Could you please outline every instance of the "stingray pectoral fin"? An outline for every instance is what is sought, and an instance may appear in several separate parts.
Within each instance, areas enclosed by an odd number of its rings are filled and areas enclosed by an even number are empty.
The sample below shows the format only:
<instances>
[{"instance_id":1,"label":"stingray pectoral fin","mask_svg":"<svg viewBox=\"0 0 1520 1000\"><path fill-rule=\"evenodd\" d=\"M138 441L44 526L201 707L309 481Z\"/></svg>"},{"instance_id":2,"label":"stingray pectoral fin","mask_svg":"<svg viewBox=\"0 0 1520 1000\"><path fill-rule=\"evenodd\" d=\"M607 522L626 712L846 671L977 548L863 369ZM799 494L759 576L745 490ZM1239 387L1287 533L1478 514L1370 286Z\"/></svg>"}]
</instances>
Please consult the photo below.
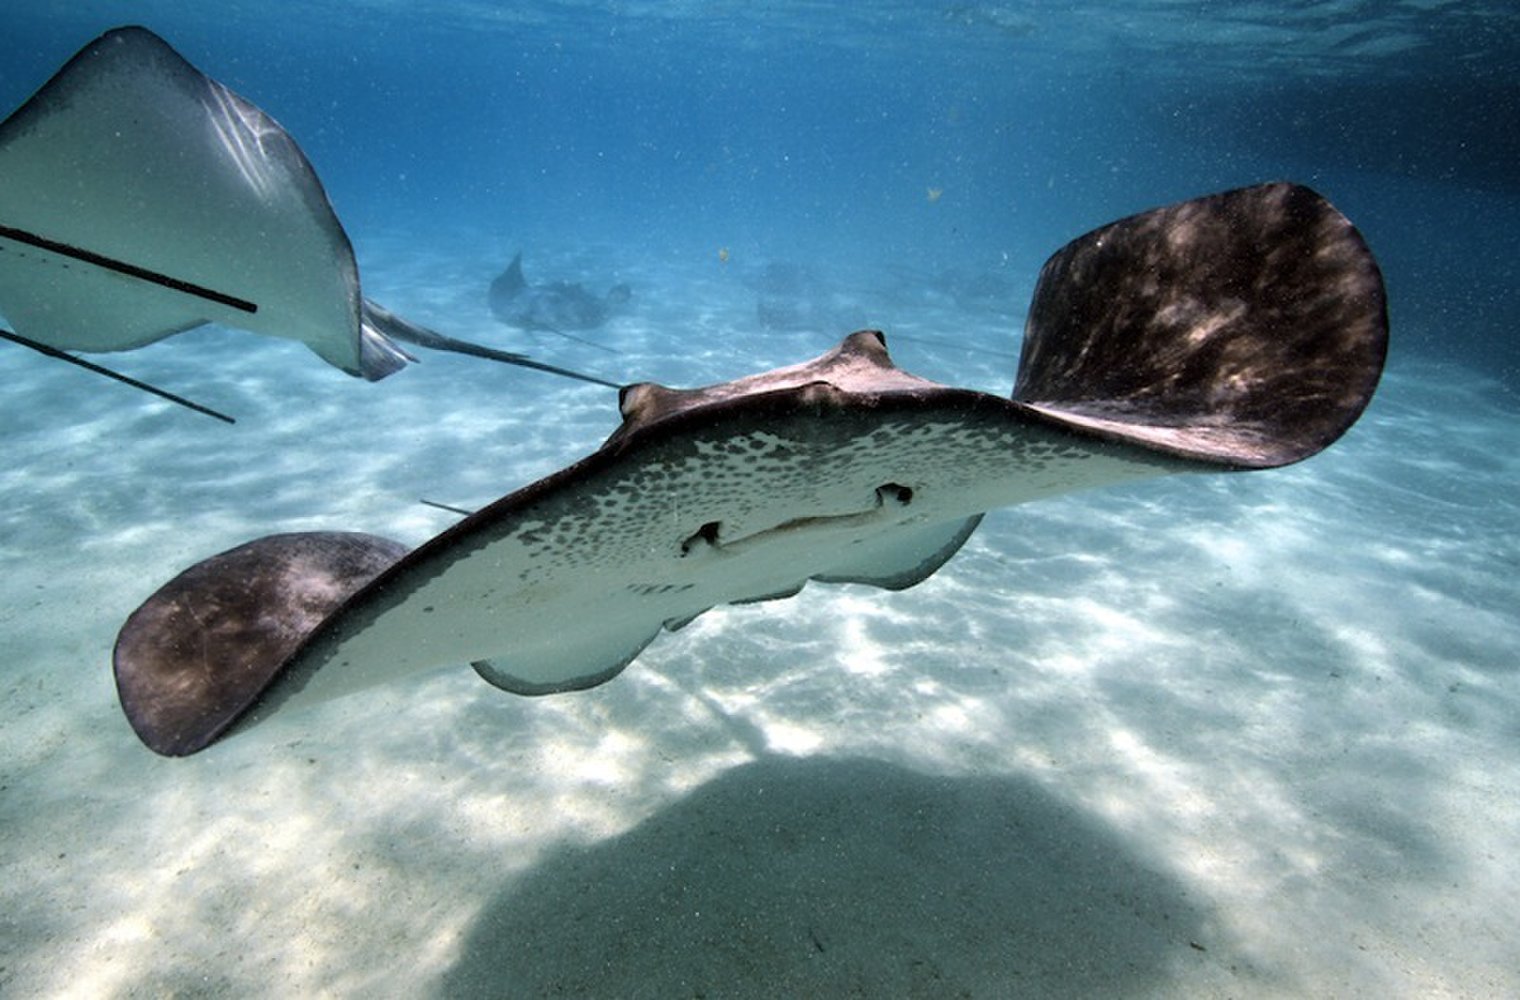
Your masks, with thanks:
<instances>
[{"instance_id":1,"label":"stingray pectoral fin","mask_svg":"<svg viewBox=\"0 0 1520 1000\"><path fill-rule=\"evenodd\" d=\"M290 656L306 642L313 630L349 597L406 554L405 546L379 537L356 533L318 532L267 536L199 562L169 581L130 616L119 633L112 657L120 703L137 735L154 751L171 756L191 755L217 738L278 681Z\"/></svg>"},{"instance_id":2,"label":"stingray pectoral fin","mask_svg":"<svg viewBox=\"0 0 1520 1000\"><path fill-rule=\"evenodd\" d=\"M981 522L982 514L962 520L907 528L860 543L841 557L824 573L817 574L812 578L825 583L861 583L889 590L902 590L912 587L931 576L959 551Z\"/></svg>"},{"instance_id":3,"label":"stingray pectoral fin","mask_svg":"<svg viewBox=\"0 0 1520 1000\"><path fill-rule=\"evenodd\" d=\"M491 288L491 294L493 298L509 299L527 287L522 268L522 255L519 250L514 256L507 269L493 281Z\"/></svg>"},{"instance_id":4,"label":"stingray pectoral fin","mask_svg":"<svg viewBox=\"0 0 1520 1000\"><path fill-rule=\"evenodd\" d=\"M1014 400L1068 425L1182 456L1258 468L1284 465L1316 454L1346 432L1367 405L1380 376L1386 352L1388 329L1383 281L1371 252L1351 222L1315 191L1292 183L1271 183L1200 198L1125 218L1078 238L1053 255L1044 266L1029 311Z\"/></svg>"},{"instance_id":5,"label":"stingray pectoral fin","mask_svg":"<svg viewBox=\"0 0 1520 1000\"><path fill-rule=\"evenodd\" d=\"M630 622L628 629L596 630L593 635L577 636L561 633L565 640L551 649L541 650L537 656L521 649L476 661L471 664L481 678L500 689L519 695L543 695L588 689L609 681L620 673L659 633L658 626L651 631L648 622ZM566 664L576 664L576 668L567 674Z\"/></svg>"}]
</instances>

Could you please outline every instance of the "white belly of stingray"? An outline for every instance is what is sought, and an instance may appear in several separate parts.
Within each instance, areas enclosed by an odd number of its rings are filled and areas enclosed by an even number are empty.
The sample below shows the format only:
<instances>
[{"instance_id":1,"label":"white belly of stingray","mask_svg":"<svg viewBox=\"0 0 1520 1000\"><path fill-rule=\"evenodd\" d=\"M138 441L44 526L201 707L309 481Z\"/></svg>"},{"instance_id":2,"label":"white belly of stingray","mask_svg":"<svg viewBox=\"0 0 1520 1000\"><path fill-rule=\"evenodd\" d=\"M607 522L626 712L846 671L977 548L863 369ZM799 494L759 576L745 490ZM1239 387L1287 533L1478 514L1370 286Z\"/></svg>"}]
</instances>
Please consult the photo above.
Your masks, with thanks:
<instances>
[{"instance_id":1,"label":"white belly of stingray","mask_svg":"<svg viewBox=\"0 0 1520 1000\"><path fill-rule=\"evenodd\" d=\"M806 412L741 435L720 426L695 439L663 442L657 455L629 456L573 490L524 508L509 531L472 549L462 539L395 582L394 598L381 591L374 611L311 650L313 674L299 697L323 698L430 668L476 660L486 679L518 693L544 693L588 686L613 676L667 624L677 626L715 605L791 595L810 579L856 581L897 588L917 583L950 557L983 511L1080 489L1161 474L1177 465L1166 459L1027 424L967 421L965 413L947 412L943 421L915 412L852 435L858 414Z\"/></svg>"}]
</instances>

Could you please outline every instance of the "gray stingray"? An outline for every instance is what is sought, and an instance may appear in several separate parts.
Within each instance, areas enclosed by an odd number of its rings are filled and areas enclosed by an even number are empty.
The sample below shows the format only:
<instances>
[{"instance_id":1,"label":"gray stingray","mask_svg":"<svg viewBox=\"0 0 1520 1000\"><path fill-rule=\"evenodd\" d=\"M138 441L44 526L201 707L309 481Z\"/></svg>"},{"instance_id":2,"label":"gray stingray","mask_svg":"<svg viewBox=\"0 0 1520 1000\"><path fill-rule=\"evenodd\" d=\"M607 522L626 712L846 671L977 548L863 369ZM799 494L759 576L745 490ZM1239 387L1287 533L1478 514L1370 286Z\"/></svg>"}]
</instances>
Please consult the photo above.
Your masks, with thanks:
<instances>
[{"instance_id":1,"label":"gray stingray","mask_svg":"<svg viewBox=\"0 0 1520 1000\"><path fill-rule=\"evenodd\" d=\"M413 360L395 341L483 356L576 377L582 376L516 355L449 338L401 319L362 297L354 253L313 168L292 138L269 115L190 65L162 39L140 26L109 31L85 47L0 125L0 309L24 340L57 351L127 351L209 322L304 342L324 360L350 374L378 380Z\"/></svg>"},{"instance_id":2,"label":"gray stingray","mask_svg":"<svg viewBox=\"0 0 1520 1000\"><path fill-rule=\"evenodd\" d=\"M122 705L137 734L159 754L186 755L272 711L454 664L472 663L482 678L512 693L545 694L591 687L615 676L655 637L720 604L787 597L814 579L907 588L935 573L969 537L984 511L1088 488L1187 471L1272 468L1310 457L1345 433L1370 400L1383 366L1388 332L1382 279L1371 253L1347 219L1307 187L1273 183L1211 196L1126 218L1073 241L1046 262L1033 297L1012 399L936 384L895 368L878 333L861 331L813 361L698 390L634 384L621 391L622 424L595 453L472 514L414 550L365 533L317 532L268 536L199 562L166 584L127 619L115 643L114 668Z\"/></svg>"},{"instance_id":3,"label":"gray stingray","mask_svg":"<svg viewBox=\"0 0 1520 1000\"><path fill-rule=\"evenodd\" d=\"M616 284L604 295L596 295L578 283L559 281L530 286L525 280L522 269L522 254L518 252L507 269L493 281L488 290L488 302L493 315L500 321L524 330L552 332L583 343L602 346L572 335L569 331L583 331L598 328L630 302L631 290L627 284Z\"/></svg>"}]
</instances>

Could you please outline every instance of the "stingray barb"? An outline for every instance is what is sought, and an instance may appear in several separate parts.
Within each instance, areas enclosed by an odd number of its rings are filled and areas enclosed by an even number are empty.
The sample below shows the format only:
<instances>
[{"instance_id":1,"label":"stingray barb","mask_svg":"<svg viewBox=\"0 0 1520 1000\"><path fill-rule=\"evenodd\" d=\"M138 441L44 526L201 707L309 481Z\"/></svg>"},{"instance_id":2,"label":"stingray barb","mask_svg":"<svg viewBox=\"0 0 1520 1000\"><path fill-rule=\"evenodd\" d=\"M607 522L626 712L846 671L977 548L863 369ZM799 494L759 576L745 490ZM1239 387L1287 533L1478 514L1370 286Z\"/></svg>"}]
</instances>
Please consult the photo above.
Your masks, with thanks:
<instances>
[{"instance_id":1,"label":"stingray barb","mask_svg":"<svg viewBox=\"0 0 1520 1000\"><path fill-rule=\"evenodd\" d=\"M1045 264L1032 300L1013 398L939 385L895 368L880 333L861 331L813 361L691 391L636 384L621 391L622 424L600 450L483 508L414 550L367 534L320 532L268 536L199 562L162 587L129 617L119 634L113 662L122 706L139 737L159 754L185 755L279 710L426 671L468 662L489 683L516 694L539 695L591 687L615 677L653 638L720 604L789 597L813 579L906 588L930 576L959 549L988 509L1186 470L1270 469L1315 455L1342 435L1365 409L1380 376L1388 337L1383 284L1372 255L1348 220L1310 189L1281 182L1214 195L1122 219L1071 242Z\"/></svg>"},{"instance_id":2,"label":"stingray barb","mask_svg":"<svg viewBox=\"0 0 1520 1000\"><path fill-rule=\"evenodd\" d=\"M68 351L105 352L132 350L209 322L302 342L333 367L370 380L382 379L414 359L398 342L477 356L615 387L614 383L508 352L451 338L409 322L362 296L353 249L312 166L292 137L264 111L196 69L163 40L142 27L110 30L81 50L27 101L0 124L0 310L16 329L11 339L68 361Z\"/></svg>"}]
</instances>

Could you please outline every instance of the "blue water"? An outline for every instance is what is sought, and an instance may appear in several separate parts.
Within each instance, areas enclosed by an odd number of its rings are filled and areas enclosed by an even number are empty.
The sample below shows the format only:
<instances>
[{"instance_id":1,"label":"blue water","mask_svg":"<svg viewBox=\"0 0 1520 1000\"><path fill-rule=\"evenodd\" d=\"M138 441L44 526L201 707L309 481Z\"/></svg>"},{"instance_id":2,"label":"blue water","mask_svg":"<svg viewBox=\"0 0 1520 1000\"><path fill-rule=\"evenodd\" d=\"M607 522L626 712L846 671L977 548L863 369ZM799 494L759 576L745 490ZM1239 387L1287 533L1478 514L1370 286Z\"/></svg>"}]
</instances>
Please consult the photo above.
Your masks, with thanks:
<instances>
[{"instance_id":1,"label":"blue water","mask_svg":"<svg viewBox=\"0 0 1520 1000\"><path fill-rule=\"evenodd\" d=\"M367 295L436 329L623 381L703 384L811 358L860 325L885 328L901 366L938 380L1006 394L1027 299L1044 257L1086 229L1155 205L1273 178L1312 184L1360 226L1386 272L1393 332L1389 373L1365 419L1321 457L1276 473L1169 480L994 514L949 568L905 594L811 586L801 600L715 612L651 647L623 677L589 694L525 702L483 687L468 671L271 723L186 762L151 757L120 718L107 667L115 629L153 587L196 559L271 531L353 527L417 543L453 521L418 496L475 507L580 458L618 423L608 390L439 354L377 386L344 378L297 345L206 329L103 361L237 415L234 431L1 344L0 635L6 721L0 732L0 994L93 996L354 994L523 996L1512 995L1520 991L1512 831L1520 828L1520 541L1520 131L1520 18L1506 2L1102 3L69 3L11 0L0 13L0 109L15 108L78 48L112 25L140 22L281 122L310 158L355 246ZM503 328L486 311L485 287L519 249L531 277L633 287L631 309L580 343ZM767 325L756 307L776 274L794 321Z\"/></svg>"},{"instance_id":2,"label":"blue water","mask_svg":"<svg viewBox=\"0 0 1520 1000\"><path fill-rule=\"evenodd\" d=\"M1517 25L1504 4L1383 4L1367 2L1191 7L1157 2L1114 13L1105 5L876 4L851 14L804 4L656 6L643 13L589 4L528 5L508 11L487 5L300 6L297 31L276 14L241 9L194 12L179 3L133 4L130 16L168 33L186 56L273 114L303 144L355 239L391 225L422 241L462 224L503 233L611 242L643 256L723 245L745 256L803 255L820 260L981 267L1006 255L1025 274L1077 227L1096 225L1141 207L1279 176L1317 185L1365 229L1388 272L1405 344L1515 376L1517 299L1512 240L1520 181L1514 132ZM7 13L7 62L0 74L0 96L14 106L87 37L125 17L110 4L21 5Z\"/></svg>"}]
</instances>

